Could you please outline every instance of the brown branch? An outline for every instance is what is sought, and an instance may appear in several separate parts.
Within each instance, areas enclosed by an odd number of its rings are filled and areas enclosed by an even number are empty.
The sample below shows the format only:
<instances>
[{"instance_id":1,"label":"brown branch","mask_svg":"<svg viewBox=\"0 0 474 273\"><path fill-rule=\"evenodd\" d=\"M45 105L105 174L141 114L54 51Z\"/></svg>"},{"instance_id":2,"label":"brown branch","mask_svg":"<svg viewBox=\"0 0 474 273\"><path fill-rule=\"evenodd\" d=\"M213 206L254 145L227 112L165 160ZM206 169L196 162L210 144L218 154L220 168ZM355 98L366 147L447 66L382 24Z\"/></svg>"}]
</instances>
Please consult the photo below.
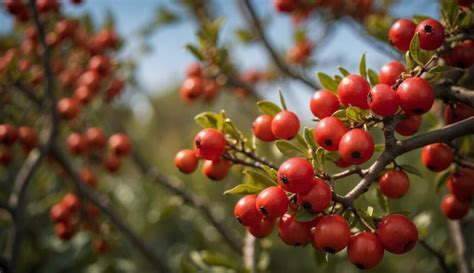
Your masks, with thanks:
<instances>
[{"instance_id":1,"label":"brown branch","mask_svg":"<svg viewBox=\"0 0 474 273\"><path fill-rule=\"evenodd\" d=\"M448 221L448 224L450 232L456 251L457 265L459 273L471 273L470 262L468 256L467 258L467 253L463 231L461 225L460 221Z\"/></svg>"},{"instance_id":2,"label":"brown branch","mask_svg":"<svg viewBox=\"0 0 474 273\"><path fill-rule=\"evenodd\" d=\"M210 209L203 200L193 194L185 188L180 180L174 177L163 175L157 170L151 167L141 156L137 151L133 151L132 158L138 168L153 181L165 187L182 198L189 205L199 210L204 217L212 224L231 248L240 255L242 255L242 239L233 232L216 218Z\"/></svg>"},{"instance_id":3,"label":"brown branch","mask_svg":"<svg viewBox=\"0 0 474 273\"><path fill-rule=\"evenodd\" d=\"M439 98L445 101L449 101L451 100L464 103L474 108L474 91L463 87L453 85L448 82L444 82L434 86L434 90L437 98Z\"/></svg>"},{"instance_id":4,"label":"brown branch","mask_svg":"<svg viewBox=\"0 0 474 273\"><path fill-rule=\"evenodd\" d=\"M441 252L437 250L426 241L423 239L418 239L418 243L424 248L431 254L436 257L437 260L439 265L443 270L446 273L450 273L450 271L445 259L445 255Z\"/></svg>"},{"instance_id":5,"label":"brown branch","mask_svg":"<svg viewBox=\"0 0 474 273\"><path fill-rule=\"evenodd\" d=\"M100 198L82 182L77 172L73 168L68 160L59 147L53 146L51 150L51 153L67 174L72 180L80 195L88 200L98 207L110 220L123 235L156 267L159 272L170 272L167 262L160 256L153 251L153 249L137 236L127 225L122 219L123 217L117 214L106 200Z\"/></svg>"},{"instance_id":6,"label":"brown branch","mask_svg":"<svg viewBox=\"0 0 474 273\"><path fill-rule=\"evenodd\" d=\"M271 57L274 63L281 72L294 79L300 81L309 87L313 90L317 90L321 88L314 82L309 79L305 76L298 73L292 68L283 60L279 56L273 47L270 43L263 29L262 25L254 8L251 3L251 0L244 0L245 6L247 9L250 16L250 20L255 31L258 36L262 42L265 48Z\"/></svg>"}]
</instances>

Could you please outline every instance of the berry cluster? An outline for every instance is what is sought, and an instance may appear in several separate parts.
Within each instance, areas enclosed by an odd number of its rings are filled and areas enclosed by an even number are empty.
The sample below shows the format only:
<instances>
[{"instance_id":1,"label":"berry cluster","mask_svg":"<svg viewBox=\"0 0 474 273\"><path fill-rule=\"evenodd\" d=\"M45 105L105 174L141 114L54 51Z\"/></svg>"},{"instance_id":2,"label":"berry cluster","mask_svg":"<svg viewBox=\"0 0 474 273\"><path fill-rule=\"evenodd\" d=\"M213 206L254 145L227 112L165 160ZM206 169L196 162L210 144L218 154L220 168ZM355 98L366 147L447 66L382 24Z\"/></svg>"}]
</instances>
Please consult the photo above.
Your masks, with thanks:
<instances>
[{"instance_id":1,"label":"berry cluster","mask_svg":"<svg viewBox=\"0 0 474 273\"><path fill-rule=\"evenodd\" d=\"M28 152L37 146L39 141L38 136L36 130L28 126L20 126L19 128L15 128L15 126L7 123L8 124L0 124L0 165L7 166L14 160L14 156L13 147L14 143L18 141L22 147L25 152Z\"/></svg>"}]
</instances>

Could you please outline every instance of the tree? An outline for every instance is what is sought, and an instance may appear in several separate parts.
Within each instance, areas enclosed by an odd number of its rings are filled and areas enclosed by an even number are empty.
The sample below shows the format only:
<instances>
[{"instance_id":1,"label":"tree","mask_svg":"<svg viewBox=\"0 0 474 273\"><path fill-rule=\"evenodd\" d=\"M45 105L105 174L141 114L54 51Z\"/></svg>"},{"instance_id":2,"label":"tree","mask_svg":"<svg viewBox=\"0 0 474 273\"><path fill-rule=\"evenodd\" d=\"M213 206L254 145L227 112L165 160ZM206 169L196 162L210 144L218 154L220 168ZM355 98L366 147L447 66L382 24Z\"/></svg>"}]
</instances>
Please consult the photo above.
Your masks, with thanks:
<instances>
[{"instance_id":1,"label":"tree","mask_svg":"<svg viewBox=\"0 0 474 273\"><path fill-rule=\"evenodd\" d=\"M101 28L93 26L89 17L71 18L64 14L56 0L7 1L4 6L17 22L14 30L1 41L3 52L0 62L3 108L0 129L0 160L5 181L0 206L10 218L3 224L11 230L2 237L5 250L1 265L7 272L72 270L71 265L89 265L100 254L112 258L102 267L102 271L133 270L167 272L180 270L185 272L275 272L309 268L300 255L314 255L317 266L330 271L351 263L361 269L386 270L414 264L421 258L435 259L438 265L429 269L441 272L470 272L472 263L469 229L474 188L472 137L474 130L472 1L441 0L441 21L421 16L396 20L390 16L391 1L333 1L273 0L273 7L277 12L293 16L294 46L283 57L267 37L266 26L250 0L236 1L247 26L235 32L236 39L243 44L262 44L274 65L263 71L240 71L229 46L220 39L224 22L209 1L182 1L175 5L183 12L160 6L155 19L140 31L144 44L153 31L184 20L193 20L199 27L196 44L185 45L198 61L187 67L185 80L178 91L180 99L191 106L176 117L174 104L168 104L153 120L163 120L159 129L153 123L133 124L128 107L111 103L125 87L137 88L133 61L113 58L123 42L115 31L112 16ZM317 72L318 82L304 73L313 67L312 56L318 48L308 31L317 21L323 40L337 22L346 23L372 42L378 50L393 57L378 73L367 67L365 54L361 57L358 74L339 66L339 75ZM183 124L179 134L160 140L158 148L165 150L178 145L176 138L190 133L189 116L199 108L205 110L194 118L202 128L192 141L193 149L180 150L173 163L185 174L193 173L203 159L203 174L213 180L224 180L232 170L239 170L233 177L243 177L242 183L202 189L166 173L172 164L171 159L139 153L153 146L149 135L140 136L140 132L158 131L160 136L166 136L166 126L175 130L176 124ZM294 80L316 91L308 102L316 123L301 129L300 118L288 106L281 91L279 104L268 100L259 88L263 82L268 86L279 80ZM170 217L153 225L136 215L153 215L154 187L143 184L131 186L120 178L139 179L143 176L168 190L160 193L160 218L166 218L166 202ZM251 108L256 100L261 115L242 131L238 125L249 118L240 108ZM405 196L408 191L420 190L419 183L435 180L427 193ZM65 241L59 248L40 240L52 237L52 226L57 237ZM219 104L218 95L237 101L238 105ZM186 203L199 217L187 216L180 203ZM60 255L45 261L44 247ZM446 188L448 192L439 203L431 200ZM234 215L246 231L230 221L232 208ZM271 247L279 241L299 248ZM131 258L123 258L129 246L136 250ZM131 268L116 262L122 258L133 263ZM70 184L51 183L53 176ZM136 210L128 211L122 207L133 203ZM271 235L278 228L278 237L257 240ZM416 203L422 199L430 200L431 205ZM395 265L400 258L411 262ZM214 111L210 108L223 106L227 109ZM79 245L71 249L71 239ZM93 252L84 250L89 243ZM252 119L256 110L248 110ZM224 196L217 194L224 187ZM445 235L448 228L452 239ZM329 255L338 252L348 255Z\"/></svg>"}]
</instances>

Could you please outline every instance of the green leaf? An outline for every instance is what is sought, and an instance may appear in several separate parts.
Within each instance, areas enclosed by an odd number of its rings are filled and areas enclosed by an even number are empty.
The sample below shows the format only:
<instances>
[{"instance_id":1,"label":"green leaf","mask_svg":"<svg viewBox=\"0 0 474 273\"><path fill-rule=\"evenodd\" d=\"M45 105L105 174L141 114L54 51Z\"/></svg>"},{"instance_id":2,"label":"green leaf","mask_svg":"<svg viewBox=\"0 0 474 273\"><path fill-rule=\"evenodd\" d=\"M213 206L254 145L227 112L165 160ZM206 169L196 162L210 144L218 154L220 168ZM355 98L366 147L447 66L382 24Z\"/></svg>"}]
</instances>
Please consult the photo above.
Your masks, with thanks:
<instances>
[{"instance_id":1,"label":"green leaf","mask_svg":"<svg viewBox=\"0 0 474 273\"><path fill-rule=\"evenodd\" d=\"M306 37L307 35L306 36L306 31L304 30L296 30L293 34L293 39L295 42L299 42L303 41L307 39Z\"/></svg>"},{"instance_id":2,"label":"green leaf","mask_svg":"<svg viewBox=\"0 0 474 273\"><path fill-rule=\"evenodd\" d=\"M380 206L384 212L388 214L390 211L389 207L388 198L381 192L379 188L377 188L377 200Z\"/></svg>"},{"instance_id":3,"label":"green leaf","mask_svg":"<svg viewBox=\"0 0 474 273\"><path fill-rule=\"evenodd\" d=\"M441 10L443 17L450 26L454 26L456 25L456 21L459 15L459 7L457 1L451 0L442 0L441 3Z\"/></svg>"},{"instance_id":4,"label":"green leaf","mask_svg":"<svg viewBox=\"0 0 474 273\"><path fill-rule=\"evenodd\" d=\"M337 82L332 78L328 75L322 72L318 72L317 75L322 86L326 89L334 93L337 93Z\"/></svg>"},{"instance_id":5,"label":"green leaf","mask_svg":"<svg viewBox=\"0 0 474 273\"><path fill-rule=\"evenodd\" d=\"M239 184L233 188L225 191L224 194L224 195L233 194L231 195L240 194L245 194L243 195L252 194L257 194L265 188L266 187L247 184Z\"/></svg>"},{"instance_id":6,"label":"green leaf","mask_svg":"<svg viewBox=\"0 0 474 273\"><path fill-rule=\"evenodd\" d=\"M385 149L385 144L376 144L375 147L375 151L378 152L383 152Z\"/></svg>"},{"instance_id":7,"label":"green leaf","mask_svg":"<svg viewBox=\"0 0 474 273\"><path fill-rule=\"evenodd\" d=\"M219 253L207 251L200 251L200 254L203 262L208 265L226 267L224 268L238 269L239 265L236 260L233 259L223 255Z\"/></svg>"},{"instance_id":8,"label":"green leaf","mask_svg":"<svg viewBox=\"0 0 474 273\"><path fill-rule=\"evenodd\" d=\"M416 14L418 15L414 15L412 18L412 20L415 24L419 25L418 24L427 19L430 19L430 17L422 15Z\"/></svg>"},{"instance_id":9,"label":"green leaf","mask_svg":"<svg viewBox=\"0 0 474 273\"><path fill-rule=\"evenodd\" d=\"M218 129L220 126L222 129L223 119L222 121L222 116L216 113L212 112L204 112L199 114L194 118L196 123L200 126L204 128L213 128Z\"/></svg>"},{"instance_id":10,"label":"green leaf","mask_svg":"<svg viewBox=\"0 0 474 273\"><path fill-rule=\"evenodd\" d=\"M256 103L259 109L262 113L267 114L271 116L275 116L277 114L282 111L280 107L274 103L269 101L260 101Z\"/></svg>"},{"instance_id":11,"label":"green leaf","mask_svg":"<svg viewBox=\"0 0 474 273\"><path fill-rule=\"evenodd\" d=\"M332 116L337 118L341 120L342 121L347 120L347 118L346 109L340 109L342 110L338 110L332 114Z\"/></svg>"},{"instance_id":12,"label":"green leaf","mask_svg":"<svg viewBox=\"0 0 474 273\"><path fill-rule=\"evenodd\" d=\"M405 61L407 70L413 70L416 66L416 64L413 59L410 53L410 51L407 51L405 54Z\"/></svg>"},{"instance_id":13,"label":"green leaf","mask_svg":"<svg viewBox=\"0 0 474 273\"><path fill-rule=\"evenodd\" d=\"M367 78L367 74L366 61L366 57L365 53L364 53L361 58L359 65L359 72L362 77Z\"/></svg>"},{"instance_id":14,"label":"green leaf","mask_svg":"<svg viewBox=\"0 0 474 273\"><path fill-rule=\"evenodd\" d=\"M324 159L325 153L325 149L324 149L321 147L319 147L316 151L316 166L319 171L324 172L325 168L325 157Z\"/></svg>"},{"instance_id":15,"label":"green leaf","mask_svg":"<svg viewBox=\"0 0 474 273\"><path fill-rule=\"evenodd\" d=\"M222 127L222 131L226 134L230 135L235 139L239 140L243 140L244 139L243 135L241 131L237 129L233 122L229 119L227 117L224 122Z\"/></svg>"},{"instance_id":16,"label":"green leaf","mask_svg":"<svg viewBox=\"0 0 474 273\"><path fill-rule=\"evenodd\" d=\"M180 272L183 273L197 273L197 270L187 261L183 259L181 259L180 264Z\"/></svg>"},{"instance_id":17,"label":"green leaf","mask_svg":"<svg viewBox=\"0 0 474 273\"><path fill-rule=\"evenodd\" d=\"M351 121L358 123L364 123L365 121L365 113L361 108L353 106L350 106L346 108L346 118Z\"/></svg>"},{"instance_id":18,"label":"green leaf","mask_svg":"<svg viewBox=\"0 0 474 273\"><path fill-rule=\"evenodd\" d=\"M420 59L420 53L421 51L419 41L419 34L417 33L416 32L410 43L409 50L410 55L413 60L416 64L423 65L423 64Z\"/></svg>"},{"instance_id":19,"label":"green leaf","mask_svg":"<svg viewBox=\"0 0 474 273\"><path fill-rule=\"evenodd\" d=\"M445 185L451 173L451 170L449 169L447 170L446 170L436 174L434 181L434 183L435 191L438 192L440 191L443 185Z\"/></svg>"},{"instance_id":20,"label":"green leaf","mask_svg":"<svg viewBox=\"0 0 474 273\"><path fill-rule=\"evenodd\" d=\"M272 180L276 181L278 176L277 172L278 171L266 165L261 165L261 168L269 175Z\"/></svg>"},{"instance_id":21,"label":"green leaf","mask_svg":"<svg viewBox=\"0 0 474 273\"><path fill-rule=\"evenodd\" d=\"M378 84L379 83L379 79L378 75L374 70L370 69L368 69L368 77L371 85L373 86Z\"/></svg>"},{"instance_id":22,"label":"green leaf","mask_svg":"<svg viewBox=\"0 0 474 273\"><path fill-rule=\"evenodd\" d=\"M455 70L460 70L459 68L448 66L435 66L428 70L429 73L444 73L449 72Z\"/></svg>"},{"instance_id":23,"label":"green leaf","mask_svg":"<svg viewBox=\"0 0 474 273\"><path fill-rule=\"evenodd\" d=\"M200 50L195 46L191 44L187 44L186 46L185 44L185 48L191 53L198 59L201 61L205 60L204 59L204 57Z\"/></svg>"},{"instance_id":24,"label":"green leaf","mask_svg":"<svg viewBox=\"0 0 474 273\"><path fill-rule=\"evenodd\" d=\"M304 138L307 144L308 143L310 146L312 150L313 148L314 152L318 147L318 146L316 143L314 136L314 128L305 127L304 130Z\"/></svg>"},{"instance_id":25,"label":"green leaf","mask_svg":"<svg viewBox=\"0 0 474 273\"><path fill-rule=\"evenodd\" d=\"M350 75L350 72L344 68L340 66L337 67L338 69L344 77Z\"/></svg>"},{"instance_id":26,"label":"green leaf","mask_svg":"<svg viewBox=\"0 0 474 273\"><path fill-rule=\"evenodd\" d=\"M253 41L255 38L252 34L252 33L245 29L238 29L234 31L234 33L238 40L240 40L242 43L247 44Z\"/></svg>"},{"instance_id":27,"label":"green leaf","mask_svg":"<svg viewBox=\"0 0 474 273\"><path fill-rule=\"evenodd\" d=\"M243 172L243 173L251 178L257 184L265 186L265 187L278 185L278 183L276 181L276 179L274 179L265 172L261 172L250 169L248 169Z\"/></svg>"},{"instance_id":28,"label":"green leaf","mask_svg":"<svg viewBox=\"0 0 474 273\"><path fill-rule=\"evenodd\" d=\"M281 90L279 90L279 96L281 105L284 110L287 110L287 108L285 100L282 94Z\"/></svg>"},{"instance_id":29,"label":"green leaf","mask_svg":"<svg viewBox=\"0 0 474 273\"><path fill-rule=\"evenodd\" d=\"M337 161L339 158L339 153L337 152L325 151L324 156L325 159L328 159L332 161Z\"/></svg>"},{"instance_id":30,"label":"green leaf","mask_svg":"<svg viewBox=\"0 0 474 273\"><path fill-rule=\"evenodd\" d=\"M284 140L277 140L275 143L276 146L282 154L288 157L308 157L307 151L302 149L288 141Z\"/></svg>"},{"instance_id":31,"label":"green leaf","mask_svg":"<svg viewBox=\"0 0 474 273\"><path fill-rule=\"evenodd\" d=\"M412 165L402 164L404 165L399 165L400 168L409 173L412 174L416 175L422 178L423 178L423 176L421 172L415 167L411 166Z\"/></svg>"},{"instance_id":32,"label":"green leaf","mask_svg":"<svg viewBox=\"0 0 474 273\"><path fill-rule=\"evenodd\" d=\"M295 216L295 220L299 221L300 222L308 222L314 220L318 215L309 211L302 206L299 206L299 208Z\"/></svg>"}]
</instances>

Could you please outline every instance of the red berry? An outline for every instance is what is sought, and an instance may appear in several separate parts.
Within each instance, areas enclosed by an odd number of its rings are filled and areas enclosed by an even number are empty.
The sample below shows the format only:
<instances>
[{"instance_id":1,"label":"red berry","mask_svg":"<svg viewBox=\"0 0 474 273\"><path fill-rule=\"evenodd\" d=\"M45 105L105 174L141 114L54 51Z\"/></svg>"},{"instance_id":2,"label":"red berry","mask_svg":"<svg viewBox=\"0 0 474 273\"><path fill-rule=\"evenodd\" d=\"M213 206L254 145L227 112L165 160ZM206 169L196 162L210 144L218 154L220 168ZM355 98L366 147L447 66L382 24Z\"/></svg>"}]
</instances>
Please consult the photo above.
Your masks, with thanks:
<instances>
[{"instance_id":1,"label":"red berry","mask_svg":"<svg viewBox=\"0 0 474 273\"><path fill-rule=\"evenodd\" d=\"M423 165L429 169L434 172L438 172L442 171L446 169L450 166L453 161L453 149L446 144L442 143L435 143L426 146L422 148L422 153L421 153Z\"/></svg>"},{"instance_id":2,"label":"red berry","mask_svg":"<svg viewBox=\"0 0 474 273\"><path fill-rule=\"evenodd\" d=\"M338 93L340 102L345 106L354 106L358 107L362 109L368 109L369 107L367 101L367 96L370 90L370 86L366 79L358 75L352 74L342 79L338 86Z\"/></svg>"},{"instance_id":3,"label":"red berry","mask_svg":"<svg viewBox=\"0 0 474 273\"><path fill-rule=\"evenodd\" d=\"M468 68L474 64L474 41L470 40L466 40L453 47L452 50L447 53L445 57L449 65L465 69Z\"/></svg>"},{"instance_id":4,"label":"red berry","mask_svg":"<svg viewBox=\"0 0 474 273\"><path fill-rule=\"evenodd\" d=\"M313 234L314 238L314 243L316 244L317 248L329 253L335 253L340 251L346 247L349 241L351 233L349 224L347 222L342 216L338 215L329 215L327 216L323 216L316 225L315 230Z\"/></svg>"},{"instance_id":5,"label":"red berry","mask_svg":"<svg viewBox=\"0 0 474 273\"><path fill-rule=\"evenodd\" d=\"M69 220L71 211L65 204L61 203L57 203L51 207L49 214L50 220L55 223L62 222Z\"/></svg>"},{"instance_id":6,"label":"red berry","mask_svg":"<svg viewBox=\"0 0 474 273\"><path fill-rule=\"evenodd\" d=\"M398 214L387 215L379 224L378 229L378 236L382 243L384 249L394 254L402 254L407 252L413 248L416 244L418 237L418 231L416 227L412 221L404 215Z\"/></svg>"},{"instance_id":7,"label":"red berry","mask_svg":"<svg viewBox=\"0 0 474 273\"><path fill-rule=\"evenodd\" d=\"M401 170L390 170L383 174L379 179L379 186L382 193L386 196L390 198L400 198L408 192L410 183L409 178L405 172Z\"/></svg>"},{"instance_id":8,"label":"red berry","mask_svg":"<svg viewBox=\"0 0 474 273\"><path fill-rule=\"evenodd\" d=\"M216 181L221 180L225 178L232 164L228 161L223 159L221 159L214 161L206 160L203 167L203 174L207 176L209 178Z\"/></svg>"},{"instance_id":9,"label":"red berry","mask_svg":"<svg viewBox=\"0 0 474 273\"><path fill-rule=\"evenodd\" d=\"M256 203L256 207L262 214L265 219L275 219L283 215L288 210L289 202L286 192L279 187L275 186L272 186L267 188L260 192L257 196Z\"/></svg>"},{"instance_id":10,"label":"red berry","mask_svg":"<svg viewBox=\"0 0 474 273\"><path fill-rule=\"evenodd\" d=\"M131 150L131 144L129 140L128 136L122 133L118 133L111 136L108 141L108 144L111 150L118 156L124 156L128 154Z\"/></svg>"},{"instance_id":11,"label":"red berry","mask_svg":"<svg viewBox=\"0 0 474 273\"><path fill-rule=\"evenodd\" d=\"M417 77L413 77L403 81L398 88L396 92L399 98L400 106L405 113L409 115L420 115L425 113L429 111L434 103L435 95L433 90L430 84L425 80L421 78Z\"/></svg>"},{"instance_id":12,"label":"red berry","mask_svg":"<svg viewBox=\"0 0 474 273\"><path fill-rule=\"evenodd\" d=\"M277 10L279 12L289 13L293 11L296 7L296 5L295 0L273 0L273 5L276 11Z\"/></svg>"},{"instance_id":13,"label":"red berry","mask_svg":"<svg viewBox=\"0 0 474 273\"><path fill-rule=\"evenodd\" d=\"M196 156L195 152L193 150L189 149L185 149L178 152L175 157L175 164L181 172L186 173L184 174L189 174L195 171L198 166L199 162L199 160Z\"/></svg>"},{"instance_id":14,"label":"red berry","mask_svg":"<svg viewBox=\"0 0 474 273\"><path fill-rule=\"evenodd\" d=\"M332 151L337 151L339 147L340 140L347 131L347 129L343 123L338 118L334 117L327 117L319 121L314 130L314 136L317 143L322 147L327 150Z\"/></svg>"},{"instance_id":15,"label":"red berry","mask_svg":"<svg viewBox=\"0 0 474 273\"><path fill-rule=\"evenodd\" d=\"M278 182L282 188L289 192L298 193L304 193L310 190L312 186L312 180L314 176L314 170L311 164L306 160L302 158L291 158L282 163L278 171Z\"/></svg>"},{"instance_id":16,"label":"red berry","mask_svg":"<svg viewBox=\"0 0 474 273\"><path fill-rule=\"evenodd\" d=\"M123 79L118 78L114 78L111 83L109 87L105 90L106 96L106 101L109 102L121 93L125 85L125 83Z\"/></svg>"},{"instance_id":17,"label":"red berry","mask_svg":"<svg viewBox=\"0 0 474 273\"><path fill-rule=\"evenodd\" d=\"M95 70L88 70L82 74L77 81L77 86L86 86L90 88L92 90L96 90L100 87L101 81L101 77L97 71Z\"/></svg>"},{"instance_id":18,"label":"red berry","mask_svg":"<svg viewBox=\"0 0 474 273\"><path fill-rule=\"evenodd\" d=\"M469 203L470 202L457 199L454 195L451 194L447 194L443 199L441 203L441 209L443 214L448 218L453 220L457 220L463 218L469 211Z\"/></svg>"},{"instance_id":19,"label":"red berry","mask_svg":"<svg viewBox=\"0 0 474 273\"><path fill-rule=\"evenodd\" d=\"M18 128L18 134L19 140L23 147L28 151L34 148L38 145L38 135L34 129L30 127L26 126L22 126Z\"/></svg>"},{"instance_id":20,"label":"red berry","mask_svg":"<svg viewBox=\"0 0 474 273\"><path fill-rule=\"evenodd\" d=\"M461 121L470 117L474 116L474 109L468 105L463 103L459 103L461 104L452 105L452 104L447 105L444 111L444 117L446 124L449 124Z\"/></svg>"},{"instance_id":21,"label":"red berry","mask_svg":"<svg viewBox=\"0 0 474 273\"><path fill-rule=\"evenodd\" d=\"M180 90L180 96L182 100L186 102L190 102L202 95L204 92L204 82L202 78L198 77L190 77L192 78L187 78L183 83Z\"/></svg>"},{"instance_id":22,"label":"red berry","mask_svg":"<svg viewBox=\"0 0 474 273\"><path fill-rule=\"evenodd\" d=\"M83 168L79 173L79 175L81 179L82 182L90 187L95 188L97 185L97 178L94 172L89 168Z\"/></svg>"},{"instance_id":23,"label":"red berry","mask_svg":"<svg viewBox=\"0 0 474 273\"><path fill-rule=\"evenodd\" d=\"M196 62L192 62L194 63L190 63L186 68L185 74L187 78L195 77L199 77L201 76L202 70L200 64Z\"/></svg>"},{"instance_id":24,"label":"red berry","mask_svg":"<svg viewBox=\"0 0 474 273\"><path fill-rule=\"evenodd\" d=\"M290 214L284 214L281 218L278 225L278 234L280 238L285 244L289 245L298 246L308 244L311 240L311 232L307 227L304 222L300 222L296 220L294 216Z\"/></svg>"},{"instance_id":25,"label":"red berry","mask_svg":"<svg viewBox=\"0 0 474 273\"><path fill-rule=\"evenodd\" d=\"M443 44L445 40L444 27L441 23L436 20L432 19L427 19L418 24L415 30L419 35L420 48L427 50L434 50L438 48Z\"/></svg>"},{"instance_id":26,"label":"red berry","mask_svg":"<svg viewBox=\"0 0 474 273\"><path fill-rule=\"evenodd\" d=\"M400 19L394 23L391 27L389 31L389 39L393 46L402 51L408 51L410 43L415 33L417 26L415 23L408 19Z\"/></svg>"},{"instance_id":27,"label":"red berry","mask_svg":"<svg viewBox=\"0 0 474 273\"><path fill-rule=\"evenodd\" d=\"M74 98L78 101L83 105L84 105L90 102L93 98L96 92L89 87L87 86L80 86L75 90L74 94Z\"/></svg>"},{"instance_id":28,"label":"red berry","mask_svg":"<svg viewBox=\"0 0 474 273\"><path fill-rule=\"evenodd\" d=\"M318 178L313 178L312 187L307 193L297 195L297 203L309 211L315 213L319 213L323 211L327 208L330 203L332 199L332 194L331 187L327 183L322 180Z\"/></svg>"},{"instance_id":29,"label":"red berry","mask_svg":"<svg viewBox=\"0 0 474 273\"><path fill-rule=\"evenodd\" d=\"M59 239L68 240L74 235L76 231L74 226L70 220L62 222L60 222L55 224L55 233Z\"/></svg>"},{"instance_id":30,"label":"red berry","mask_svg":"<svg viewBox=\"0 0 474 273\"><path fill-rule=\"evenodd\" d=\"M315 92L311 98L310 103L310 108L313 115L320 119L331 116L335 112L339 109L339 101L336 95L331 92L327 90L323 89Z\"/></svg>"},{"instance_id":31,"label":"red berry","mask_svg":"<svg viewBox=\"0 0 474 273\"><path fill-rule=\"evenodd\" d=\"M88 128L85 134L87 141L89 145L95 148L101 149L105 147L106 142L106 138L104 133L102 129L98 127L90 127L92 128Z\"/></svg>"},{"instance_id":32,"label":"red berry","mask_svg":"<svg viewBox=\"0 0 474 273\"><path fill-rule=\"evenodd\" d=\"M108 153L103 159L103 163L105 168L111 173L114 173L118 171L122 165L121 158L116 155L113 153Z\"/></svg>"},{"instance_id":33,"label":"red berry","mask_svg":"<svg viewBox=\"0 0 474 273\"><path fill-rule=\"evenodd\" d=\"M257 222L257 223L247 227L247 229L254 237L261 238L269 236L273 230L273 229L275 225L275 220L267 219L261 219L261 220Z\"/></svg>"},{"instance_id":34,"label":"red berry","mask_svg":"<svg viewBox=\"0 0 474 273\"><path fill-rule=\"evenodd\" d=\"M457 199L465 201L470 201L474 194L474 171L466 168L462 168L451 174L448 180L447 186L450 193L454 195Z\"/></svg>"},{"instance_id":35,"label":"red berry","mask_svg":"<svg viewBox=\"0 0 474 273\"><path fill-rule=\"evenodd\" d=\"M352 129L345 134L340 141L339 146L339 152L340 156L343 160L349 164L354 165L359 165L364 163L370 159L373 154L374 150L374 143L372 137L365 131L361 129Z\"/></svg>"},{"instance_id":36,"label":"red berry","mask_svg":"<svg viewBox=\"0 0 474 273\"><path fill-rule=\"evenodd\" d=\"M7 166L13 161L13 153L11 147L0 146L0 165Z\"/></svg>"},{"instance_id":37,"label":"red berry","mask_svg":"<svg viewBox=\"0 0 474 273\"><path fill-rule=\"evenodd\" d=\"M350 262L354 264L357 268L365 270L370 269L374 267L380 263L382 259L384 254L384 250L382 244L377 236L369 232L361 232L350 237L347 249L347 254Z\"/></svg>"},{"instance_id":38,"label":"red berry","mask_svg":"<svg viewBox=\"0 0 474 273\"><path fill-rule=\"evenodd\" d=\"M89 61L89 69L92 70L96 71L99 75L105 77L109 73L111 65L108 57L104 55L94 55Z\"/></svg>"},{"instance_id":39,"label":"red berry","mask_svg":"<svg viewBox=\"0 0 474 273\"><path fill-rule=\"evenodd\" d=\"M266 142L270 142L275 140L276 138L273 133L271 129L271 125L272 123L273 117L269 115L261 115L253 122L252 129L254 135L259 139Z\"/></svg>"},{"instance_id":40,"label":"red berry","mask_svg":"<svg viewBox=\"0 0 474 273\"><path fill-rule=\"evenodd\" d=\"M17 130L13 125L9 124L1 124L0 127L0 142L5 144L6 145L11 145L16 142L17 138L18 138L18 134Z\"/></svg>"},{"instance_id":41,"label":"red berry","mask_svg":"<svg viewBox=\"0 0 474 273\"><path fill-rule=\"evenodd\" d=\"M80 201L78 197L75 194L69 193L63 199L62 203L67 209L68 210L72 212L78 212L80 208Z\"/></svg>"},{"instance_id":42,"label":"red berry","mask_svg":"<svg viewBox=\"0 0 474 273\"><path fill-rule=\"evenodd\" d=\"M226 140L223 134L217 130L211 128L207 128L200 131L196 136L194 140L194 150L197 156L209 160L216 160L220 158L224 154L226 146Z\"/></svg>"},{"instance_id":43,"label":"red berry","mask_svg":"<svg viewBox=\"0 0 474 273\"><path fill-rule=\"evenodd\" d=\"M395 91L389 85L385 84L376 84L370 91L368 97L368 103L371 110L374 113L385 117L394 115L398 109L399 103L398 97Z\"/></svg>"},{"instance_id":44,"label":"red berry","mask_svg":"<svg viewBox=\"0 0 474 273\"><path fill-rule=\"evenodd\" d=\"M400 62L396 61L393 61L388 63L383 66L382 67L379 73L379 83L382 84L386 84L390 86L394 85L399 77L404 71L405 73L405 67Z\"/></svg>"},{"instance_id":45,"label":"red berry","mask_svg":"<svg viewBox=\"0 0 474 273\"><path fill-rule=\"evenodd\" d=\"M257 225L262 219L262 215L258 210L256 205L256 201L257 195L246 195L239 200L235 205L234 210L234 216L242 225L247 226Z\"/></svg>"},{"instance_id":46,"label":"red berry","mask_svg":"<svg viewBox=\"0 0 474 273\"><path fill-rule=\"evenodd\" d=\"M67 139L67 147L71 153L77 155L84 154L88 152L88 144L86 138L81 133L76 132L72 133L71 133Z\"/></svg>"},{"instance_id":47,"label":"red berry","mask_svg":"<svg viewBox=\"0 0 474 273\"><path fill-rule=\"evenodd\" d=\"M421 116L417 115L409 115L411 116L406 116L401 119L396 125L395 127L395 131L401 135L405 136L409 136L415 134L418 130L421 125L422 121L422 120Z\"/></svg>"},{"instance_id":48,"label":"red berry","mask_svg":"<svg viewBox=\"0 0 474 273\"><path fill-rule=\"evenodd\" d=\"M273 119L271 125L271 129L275 137L282 139L286 139L288 140L294 138L298 132L300 127L300 123L298 117L292 112L284 110L277 114Z\"/></svg>"},{"instance_id":49,"label":"red berry","mask_svg":"<svg viewBox=\"0 0 474 273\"><path fill-rule=\"evenodd\" d=\"M62 98L57 104L57 111L60 117L67 120L74 119L79 114L80 110L80 103L76 99L70 98Z\"/></svg>"}]
</instances>

